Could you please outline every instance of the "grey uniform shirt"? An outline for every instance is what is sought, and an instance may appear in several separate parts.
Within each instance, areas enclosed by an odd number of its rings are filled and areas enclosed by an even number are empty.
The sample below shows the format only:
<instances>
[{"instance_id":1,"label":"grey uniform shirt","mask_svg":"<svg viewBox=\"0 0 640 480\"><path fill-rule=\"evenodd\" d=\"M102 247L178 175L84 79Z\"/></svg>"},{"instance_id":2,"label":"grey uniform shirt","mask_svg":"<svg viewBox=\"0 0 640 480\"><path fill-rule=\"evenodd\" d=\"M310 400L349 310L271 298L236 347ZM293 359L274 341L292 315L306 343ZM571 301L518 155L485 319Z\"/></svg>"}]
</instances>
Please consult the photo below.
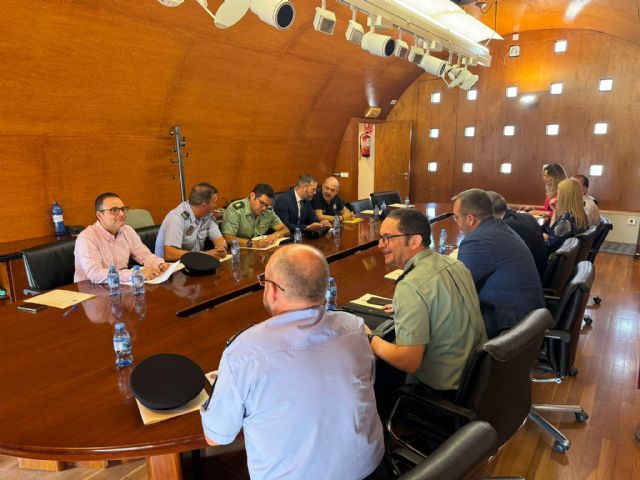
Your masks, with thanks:
<instances>
[{"instance_id":1,"label":"grey uniform shirt","mask_svg":"<svg viewBox=\"0 0 640 480\"><path fill-rule=\"evenodd\" d=\"M164 258L164 246L167 245L184 250L197 252L203 250L206 239L209 238L214 241L222 236L219 227L210 214L197 220L188 202L184 202L168 213L161 225L156 241L155 251L156 255Z\"/></svg>"}]
</instances>

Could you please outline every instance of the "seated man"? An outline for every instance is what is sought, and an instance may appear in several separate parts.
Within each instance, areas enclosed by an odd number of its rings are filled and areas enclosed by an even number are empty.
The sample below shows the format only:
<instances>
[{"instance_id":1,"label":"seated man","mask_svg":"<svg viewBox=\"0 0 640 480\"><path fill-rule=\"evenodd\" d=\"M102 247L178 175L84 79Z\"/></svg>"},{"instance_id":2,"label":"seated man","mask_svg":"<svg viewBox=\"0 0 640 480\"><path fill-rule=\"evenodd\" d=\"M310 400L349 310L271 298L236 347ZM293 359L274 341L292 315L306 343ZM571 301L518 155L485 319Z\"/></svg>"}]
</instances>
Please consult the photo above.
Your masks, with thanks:
<instances>
[{"instance_id":1,"label":"seated man","mask_svg":"<svg viewBox=\"0 0 640 480\"><path fill-rule=\"evenodd\" d=\"M454 218L461 232L465 236L459 246L458 259L465 264L472 274L480 301L480 305L488 337L493 338L503 329L512 327L531 311L545 306L541 281L532 254L519 236L503 222L494 218L492 202L487 193L479 189L470 189L452 197Z\"/></svg>"},{"instance_id":2,"label":"seated man","mask_svg":"<svg viewBox=\"0 0 640 480\"><path fill-rule=\"evenodd\" d=\"M226 257L226 243L217 224L213 218L211 213L215 207L217 200L217 188L207 183L198 183L191 190L188 201L183 202L167 214L161 225L156 241L155 253L168 261L177 261L186 253L191 251L204 253L219 259ZM214 248L204 251L205 243L208 238L212 241Z\"/></svg>"},{"instance_id":3,"label":"seated man","mask_svg":"<svg viewBox=\"0 0 640 480\"><path fill-rule=\"evenodd\" d=\"M274 196L273 188L267 184L257 184L247 198L233 202L226 210L223 217L222 230L225 240L230 244L234 239L242 246L263 248L271 244L281 237L289 237L289 230L271 208ZM252 238L263 235L267 236L263 238L252 242ZM272 234L266 235L269 230L274 230Z\"/></svg>"},{"instance_id":4,"label":"seated man","mask_svg":"<svg viewBox=\"0 0 640 480\"><path fill-rule=\"evenodd\" d=\"M322 188L318 190L313 198L312 203L313 208L317 217L322 220L326 220L332 223L337 215L340 221L354 218L354 214L346 208L344 203L338 194L339 190L339 183L336 177L328 177L324 182Z\"/></svg>"},{"instance_id":5,"label":"seated man","mask_svg":"<svg viewBox=\"0 0 640 480\"><path fill-rule=\"evenodd\" d=\"M377 470L384 453L382 425L378 416L373 388L375 361L364 332L362 318L343 312L326 311L323 306L329 273L327 261L319 251L307 245L286 245L272 255L259 279L264 288L263 303L271 318L244 331L226 348L220 361L218 378L210 399L200 408L206 441L211 445L230 444L243 429L249 471L251 479L276 478L299 479L362 479Z\"/></svg>"},{"instance_id":6,"label":"seated man","mask_svg":"<svg viewBox=\"0 0 640 480\"><path fill-rule=\"evenodd\" d=\"M601 219L599 209L594 200L588 193L589 185L589 178L584 175L579 174L570 177L581 185L583 193L584 210L588 221L589 226L599 226Z\"/></svg>"},{"instance_id":7,"label":"seated man","mask_svg":"<svg viewBox=\"0 0 640 480\"><path fill-rule=\"evenodd\" d=\"M308 174L303 174L297 179L296 186L278 197L274 205L274 210L281 220L293 234L298 227L301 231L307 229L313 230L323 227L329 227L332 225L326 220L320 220L314 212L310 200L314 197L317 187L317 180L312 176Z\"/></svg>"},{"instance_id":8,"label":"seated man","mask_svg":"<svg viewBox=\"0 0 640 480\"><path fill-rule=\"evenodd\" d=\"M397 280L393 300L396 340L392 343L374 335L365 327L370 339L371 347L376 356L402 371L414 374L415 378L441 396L452 397L458 386L469 355L487 339L476 292L470 272L461 262L433 252L429 249L431 230L427 217L416 209L398 209L390 212L380 227L380 239L378 247L382 250L385 262L404 269L404 273Z\"/></svg>"},{"instance_id":9,"label":"seated man","mask_svg":"<svg viewBox=\"0 0 640 480\"><path fill-rule=\"evenodd\" d=\"M547 249L541 228L533 216L523 213L519 213L514 210L509 208L505 199L500 195L495 192L486 191L492 201L494 217L502 220L521 237L529 249L534 259L539 276L542 279L548 264L548 258Z\"/></svg>"},{"instance_id":10,"label":"seated man","mask_svg":"<svg viewBox=\"0 0 640 480\"><path fill-rule=\"evenodd\" d=\"M95 201L97 222L89 226L78 235L75 245L75 265L74 282L88 280L94 283L106 283L109 267L113 264L119 272L121 281L131 281L132 271L128 267L130 257L145 267L142 271L146 279L154 278L168 267L162 259L152 254L150 250L143 244L140 238L133 228L125 224L126 216L129 207L125 206L117 194L108 192L98 196Z\"/></svg>"}]
</instances>

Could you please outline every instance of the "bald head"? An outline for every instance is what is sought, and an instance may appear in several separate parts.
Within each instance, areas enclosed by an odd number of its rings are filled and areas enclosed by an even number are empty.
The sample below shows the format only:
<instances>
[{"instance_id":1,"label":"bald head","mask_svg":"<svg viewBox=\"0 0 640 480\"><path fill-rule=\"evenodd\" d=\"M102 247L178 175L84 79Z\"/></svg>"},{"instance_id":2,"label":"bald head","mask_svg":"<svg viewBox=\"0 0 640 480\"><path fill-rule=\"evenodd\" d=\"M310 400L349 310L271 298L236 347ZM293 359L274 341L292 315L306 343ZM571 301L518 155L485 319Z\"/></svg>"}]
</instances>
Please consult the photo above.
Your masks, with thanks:
<instances>
[{"instance_id":1,"label":"bald head","mask_svg":"<svg viewBox=\"0 0 640 480\"><path fill-rule=\"evenodd\" d=\"M329 269L326 259L320 251L307 245L293 244L279 248L271 257L265 271L267 277L282 286L285 298L292 303L303 303L308 302L309 305L317 305L323 302L328 283Z\"/></svg>"},{"instance_id":2,"label":"bald head","mask_svg":"<svg viewBox=\"0 0 640 480\"><path fill-rule=\"evenodd\" d=\"M331 176L326 179L325 180L322 187L322 194L324 198L327 202L331 201L339 192L339 180L335 177Z\"/></svg>"}]
</instances>

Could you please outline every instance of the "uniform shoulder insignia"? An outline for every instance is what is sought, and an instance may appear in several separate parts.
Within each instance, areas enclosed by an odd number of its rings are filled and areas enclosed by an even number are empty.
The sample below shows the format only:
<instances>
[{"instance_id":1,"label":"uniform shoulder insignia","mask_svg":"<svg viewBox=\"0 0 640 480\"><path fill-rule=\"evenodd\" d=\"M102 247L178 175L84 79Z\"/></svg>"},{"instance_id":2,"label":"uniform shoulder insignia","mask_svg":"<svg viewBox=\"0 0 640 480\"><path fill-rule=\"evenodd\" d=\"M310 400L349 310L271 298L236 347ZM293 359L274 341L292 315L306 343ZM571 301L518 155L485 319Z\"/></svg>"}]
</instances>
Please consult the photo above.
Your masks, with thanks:
<instances>
[{"instance_id":1,"label":"uniform shoulder insignia","mask_svg":"<svg viewBox=\"0 0 640 480\"><path fill-rule=\"evenodd\" d=\"M181 214L181 216L184 218L182 219L188 220L190 217L189 213L185 211L184 210Z\"/></svg>"},{"instance_id":2,"label":"uniform shoulder insignia","mask_svg":"<svg viewBox=\"0 0 640 480\"><path fill-rule=\"evenodd\" d=\"M244 208L244 205L242 201L238 201L233 204L234 209L239 209Z\"/></svg>"}]
</instances>

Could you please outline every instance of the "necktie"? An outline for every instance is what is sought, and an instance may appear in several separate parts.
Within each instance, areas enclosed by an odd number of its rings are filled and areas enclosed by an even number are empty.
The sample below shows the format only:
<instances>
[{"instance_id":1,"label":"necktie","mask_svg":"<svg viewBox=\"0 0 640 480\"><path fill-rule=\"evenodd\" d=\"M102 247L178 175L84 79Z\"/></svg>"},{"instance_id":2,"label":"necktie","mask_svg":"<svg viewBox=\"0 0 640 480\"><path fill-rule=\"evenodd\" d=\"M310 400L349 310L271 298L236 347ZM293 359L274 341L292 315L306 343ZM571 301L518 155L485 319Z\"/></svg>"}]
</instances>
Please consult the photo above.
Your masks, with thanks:
<instances>
[{"instance_id":1,"label":"necktie","mask_svg":"<svg viewBox=\"0 0 640 480\"><path fill-rule=\"evenodd\" d=\"M300 223L301 219L302 208L302 204L303 200L299 200L298 203L298 222L296 223Z\"/></svg>"}]
</instances>

